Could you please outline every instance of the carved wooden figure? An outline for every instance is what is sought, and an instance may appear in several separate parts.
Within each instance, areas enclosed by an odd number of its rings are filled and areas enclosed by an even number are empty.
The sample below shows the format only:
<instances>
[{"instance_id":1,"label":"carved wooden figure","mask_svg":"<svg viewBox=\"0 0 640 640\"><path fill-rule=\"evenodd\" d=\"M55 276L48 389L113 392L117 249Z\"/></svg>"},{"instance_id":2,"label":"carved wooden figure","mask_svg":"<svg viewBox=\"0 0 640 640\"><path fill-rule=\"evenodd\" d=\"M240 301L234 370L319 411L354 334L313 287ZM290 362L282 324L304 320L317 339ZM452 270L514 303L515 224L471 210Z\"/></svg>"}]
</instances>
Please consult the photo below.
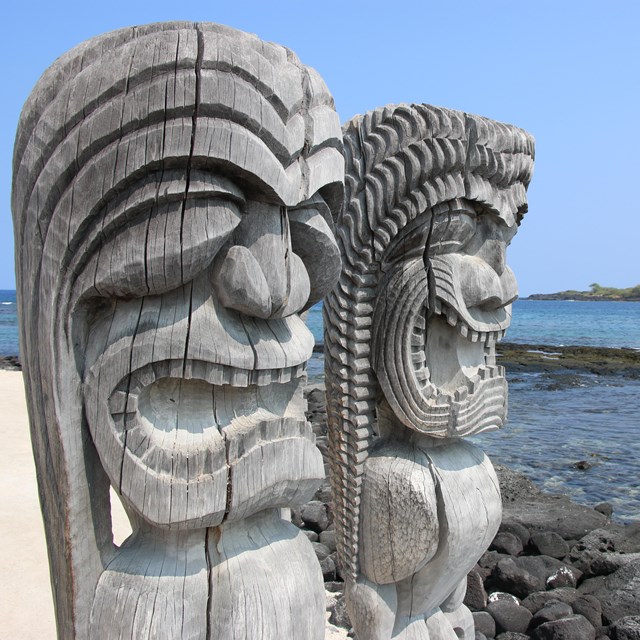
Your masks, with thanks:
<instances>
[{"instance_id":1,"label":"carved wooden figure","mask_svg":"<svg viewBox=\"0 0 640 640\"><path fill-rule=\"evenodd\" d=\"M473 618L463 603L467 574L490 543L501 521L501 504L497 478L486 455L462 437L501 427L506 418L507 389L503 368L496 364L495 345L508 326L517 291L514 275L505 262L505 251L526 209L526 192L533 165L533 139L520 129L468 114L424 105L399 105L377 109L345 124L346 185L345 206L336 226L344 265L338 284L325 301L325 347L331 465L339 556L347 585L346 596L351 620L359 640L417 640L474 639Z\"/></svg>"},{"instance_id":2,"label":"carved wooden figure","mask_svg":"<svg viewBox=\"0 0 640 640\"><path fill-rule=\"evenodd\" d=\"M42 508L46 528L59 638L70 639L321 639L324 635L324 590L320 568L308 539L279 513L282 508L309 501L325 472L306 417L302 391L314 339L298 315L331 289L340 272L340 255L332 230L332 216L342 204L344 166L340 125L323 80L287 49L226 27L211 24L167 23L120 30L89 40L58 59L40 80L23 108L15 146L13 193L22 353ZM132 522L133 534L119 549L112 542L109 487L116 489Z\"/></svg>"}]
</instances>

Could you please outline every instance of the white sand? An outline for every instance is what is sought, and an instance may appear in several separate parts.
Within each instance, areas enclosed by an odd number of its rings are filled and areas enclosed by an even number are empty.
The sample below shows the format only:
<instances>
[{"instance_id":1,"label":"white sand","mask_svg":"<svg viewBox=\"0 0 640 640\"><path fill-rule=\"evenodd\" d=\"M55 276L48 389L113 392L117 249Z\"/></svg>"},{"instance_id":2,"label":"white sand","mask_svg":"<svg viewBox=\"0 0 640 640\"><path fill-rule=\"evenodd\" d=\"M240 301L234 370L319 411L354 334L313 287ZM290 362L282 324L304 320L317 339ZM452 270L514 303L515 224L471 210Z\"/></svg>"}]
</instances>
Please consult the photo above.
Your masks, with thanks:
<instances>
[{"instance_id":1,"label":"white sand","mask_svg":"<svg viewBox=\"0 0 640 640\"><path fill-rule=\"evenodd\" d=\"M15 640L52 640L56 639L55 622L44 531L38 498L35 469L32 455L22 373L0 370L0 427L3 439L0 451L0 602L0 637ZM130 532L129 524L118 500L112 495L114 530L114 539L119 544ZM346 639L346 631L327 625L327 639Z\"/></svg>"}]
</instances>

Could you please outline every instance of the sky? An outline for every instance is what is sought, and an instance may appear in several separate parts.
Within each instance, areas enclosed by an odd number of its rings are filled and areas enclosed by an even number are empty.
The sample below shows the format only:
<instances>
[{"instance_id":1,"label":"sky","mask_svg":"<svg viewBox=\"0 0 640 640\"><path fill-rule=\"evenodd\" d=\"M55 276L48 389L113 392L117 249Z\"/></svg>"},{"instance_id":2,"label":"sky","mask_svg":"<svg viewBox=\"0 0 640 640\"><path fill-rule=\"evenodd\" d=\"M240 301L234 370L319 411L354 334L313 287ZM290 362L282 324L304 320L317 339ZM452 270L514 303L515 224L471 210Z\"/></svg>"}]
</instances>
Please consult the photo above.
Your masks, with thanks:
<instances>
[{"instance_id":1,"label":"sky","mask_svg":"<svg viewBox=\"0 0 640 640\"><path fill-rule=\"evenodd\" d=\"M331 90L342 122L381 105L404 102L427 103L474 113L523 127L536 137L536 166L529 192L529 211L507 255L519 281L521 295L570 289L586 290L592 282L624 288L640 283L640 200L630 187L640 181L640 40L636 34L640 19L640 2L575 0L523 2L484 0L386 2L349 0L297 1L216 0L183 2L120 0L93 3L67 0L12 2L3 8L4 33L0 43L4 87L0 111L0 289L15 289L12 225L10 207L12 148L20 110L38 77L61 54L87 38L121 27L167 20L214 21L253 33L293 49L304 63L317 68Z\"/></svg>"}]
</instances>

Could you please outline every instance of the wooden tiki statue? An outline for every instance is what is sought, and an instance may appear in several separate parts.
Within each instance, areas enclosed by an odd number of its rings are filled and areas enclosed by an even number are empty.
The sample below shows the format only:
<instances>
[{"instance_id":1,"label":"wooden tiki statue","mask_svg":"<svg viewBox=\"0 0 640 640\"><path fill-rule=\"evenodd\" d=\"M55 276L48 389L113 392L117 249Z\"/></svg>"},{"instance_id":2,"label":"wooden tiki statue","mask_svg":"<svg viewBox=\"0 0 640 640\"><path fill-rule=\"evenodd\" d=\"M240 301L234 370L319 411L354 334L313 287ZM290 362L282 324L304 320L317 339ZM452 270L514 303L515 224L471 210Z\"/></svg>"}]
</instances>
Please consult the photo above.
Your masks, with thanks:
<instances>
[{"instance_id":1,"label":"wooden tiki statue","mask_svg":"<svg viewBox=\"0 0 640 640\"><path fill-rule=\"evenodd\" d=\"M314 339L298 315L331 289L340 271L340 255L332 230L332 216L342 204L344 167L340 126L332 100L321 78L286 49L232 29L212 24L168 23L121 30L89 40L58 59L39 81L21 114L15 148L13 193L22 353L40 495L46 529L59 637L68 640L125 638L192 639L322 638L324 634L324 591L320 569L308 539L280 515L281 508L309 501L324 474L322 460L305 417L302 390ZM118 493L131 520L133 535L119 548L112 543L109 486Z\"/></svg>"},{"instance_id":2,"label":"wooden tiki statue","mask_svg":"<svg viewBox=\"0 0 640 640\"><path fill-rule=\"evenodd\" d=\"M467 574L495 535L502 515L498 482L488 457L462 437L501 427L506 419L507 389L503 368L495 363L495 344L508 326L517 289L513 273L505 263L505 251L526 210L526 190L533 170L533 138L520 129L469 114L423 105L402 105L380 108L351 120L343 129L346 161L345 205L336 225L343 262L339 283L325 301L325 347L331 465L339 556L345 578L348 608L358 639L474 640L472 615L463 604Z\"/></svg>"}]
</instances>

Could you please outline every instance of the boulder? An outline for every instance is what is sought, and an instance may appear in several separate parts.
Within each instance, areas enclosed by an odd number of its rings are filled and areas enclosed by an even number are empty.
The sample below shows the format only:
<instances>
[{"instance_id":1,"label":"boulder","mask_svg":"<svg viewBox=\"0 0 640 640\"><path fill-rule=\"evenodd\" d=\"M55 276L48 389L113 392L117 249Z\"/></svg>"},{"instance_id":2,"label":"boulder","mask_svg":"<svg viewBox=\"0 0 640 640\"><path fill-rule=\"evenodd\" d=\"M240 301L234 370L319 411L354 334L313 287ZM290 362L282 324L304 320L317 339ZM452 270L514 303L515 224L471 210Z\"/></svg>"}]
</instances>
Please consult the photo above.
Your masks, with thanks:
<instances>
[{"instance_id":1,"label":"boulder","mask_svg":"<svg viewBox=\"0 0 640 640\"><path fill-rule=\"evenodd\" d=\"M611 625L609 632L613 640L640 640L640 615L633 616L626 616L620 619Z\"/></svg>"},{"instance_id":2,"label":"boulder","mask_svg":"<svg viewBox=\"0 0 640 640\"><path fill-rule=\"evenodd\" d=\"M496 535L489 548L490 550L494 550L500 553L507 554L513 556L518 556L523 550L523 544L519 537L518 537L512 533L504 531L506 532L501 532Z\"/></svg>"},{"instance_id":3,"label":"boulder","mask_svg":"<svg viewBox=\"0 0 640 640\"><path fill-rule=\"evenodd\" d=\"M486 590L485 590L482 578L477 571L473 570L467 574L467 589L465 594L464 603L471 611L480 611L486 608L488 601Z\"/></svg>"},{"instance_id":4,"label":"boulder","mask_svg":"<svg viewBox=\"0 0 640 640\"><path fill-rule=\"evenodd\" d=\"M552 557L560 560L569 554L570 549L567 543L561 536L554 532L545 531L534 533L531 537L531 542L540 554Z\"/></svg>"},{"instance_id":5,"label":"boulder","mask_svg":"<svg viewBox=\"0 0 640 640\"><path fill-rule=\"evenodd\" d=\"M323 544L319 542L312 542L313 547L316 555L319 561L323 560L331 554L330 549Z\"/></svg>"},{"instance_id":6,"label":"boulder","mask_svg":"<svg viewBox=\"0 0 640 640\"><path fill-rule=\"evenodd\" d=\"M331 553L336 552L336 535L334 529L331 528L327 530L320 533L319 537L319 541L329 549Z\"/></svg>"},{"instance_id":7,"label":"boulder","mask_svg":"<svg viewBox=\"0 0 640 640\"><path fill-rule=\"evenodd\" d=\"M534 593L530 595L522 601L523 606L529 609L532 613L535 613L552 602L562 602L570 604L579 596L578 591L574 588L565 587L556 589L549 591L542 591Z\"/></svg>"},{"instance_id":8,"label":"boulder","mask_svg":"<svg viewBox=\"0 0 640 640\"><path fill-rule=\"evenodd\" d=\"M575 568L567 566L559 567L547 580L546 585L548 589L552 589L564 587L576 587L577 583L577 576Z\"/></svg>"},{"instance_id":9,"label":"boulder","mask_svg":"<svg viewBox=\"0 0 640 640\"><path fill-rule=\"evenodd\" d=\"M541 579L515 563L513 559L509 557L500 560L493 569L489 582L491 588L510 593L520 598L525 598L530 594L544 588L544 583Z\"/></svg>"},{"instance_id":10,"label":"boulder","mask_svg":"<svg viewBox=\"0 0 640 640\"><path fill-rule=\"evenodd\" d=\"M579 570L564 563L557 559L547 556L542 555L540 556L522 556L514 559L514 562L521 568L527 571L538 578L543 585L547 585L548 588L554 588L562 586L570 586L575 587L577 582L582 575ZM559 581L563 584L555 584L555 581ZM547 583L552 578L552 584ZM557 576L563 576L558 580Z\"/></svg>"},{"instance_id":11,"label":"boulder","mask_svg":"<svg viewBox=\"0 0 640 640\"><path fill-rule=\"evenodd\" d=\"M532 640L595 640L596 634L594 627L589 623L587 619L579 615L574 615L569 617L547 622L533 629L531 636Z\"/></svg>"},{"instance_id":12,"label":"boulder","mask_svg":"<svg viewBox=\"0 0 640 640\"><path fill-rule=\"evenodd\" d=\"M503 592L497 591L489 594L488 597L488 602L491 603L502 601L504 601L519 605L521 603L520 599L513 595Z\"/></svg>"},{"instance_id":13,"label":"boulder","mask_svg":"<svg viewBox=\"0 0 640 640\"><path fill-rule=\"evenodd\" d=\"M529 628L533 629L547 622L553 621L572 616L575 614L572 608L569 604L559 602L553 602L548 604L533 615Z\"/></svg>"},{"instance_id":14,"label":"boulder","mask_svg":"<svg viewBox=\"0 0 640 640\"><path fill-rule=\"evenodd\" d=\"M516 521L503 519L503 520L499 528L499 533L506 532L511 533L517 536L522 543L523 547L525 547L529 544L530 538L530 532L524 525Z\"/></svg>"},{"instance_id":15,"label":"boulder","mask_svg":"<svg viewBox=\"0 0 640 640\"><path fill-rule=\"evenodd\" d=\"M485 637L494 638L496 634L496 624L491 614L485 611L480 612L474 612L473 615L475 630L481 632Z\"/></svg>"},{"instance_id":16,"label":"boulder","mask_svg":"<svg viewBox=\"0 0 640 640\"><path fill-rule=\"evenodd\" d=\"M492 602L487 606L487 610L495 621L498 632L509 631L520 633L525 633L532 618L531 612L526 608L518 604L504 600L500 600Z\"/></svg>"},{"instance_id":17,"label":"boulder","mask_svg":"<svg viewBox=\"0 0 640 640\"><path fill-rule=\"evenodd\" d=\"M343 594L336 594L335 597L331 598L327 608L329 612L329 623L338 627L345 629L351 629L351 624Z\"/></svg>"},{"instance_id":18,"label":"boulder","mask_svg":"<svg viewBox=\"0 0 640 640\"><path fill-rule=\"evenodd\" d=\"M608 518L612 517L613 511L613 507L609 502L605 502L595 505L594 510L604 515Z\"/></svg>"},{"instance_id":19,"label":"boulder","mask_svg":"<svg viewBox=\"0 0 640 640\"><path fill-rule=\"evenodd\" d=\"M328 582L335 581L336 577L336 566L334 560L330 555L320 561L320 566L323 576L323 581Z\"/></svg>"},{"instance_id":20,"label":"boulder","mask_svg":"<svg viewBox=\"0 0 640 640\"><path fill-rule=\"evenodd\" d=\"M602 608L602 618L604 624L612 624L622 617L638 615L640 607L640 560L635 560L625 565L610 575L597 577L586 580L580 586L579 591L581 595L593 595L600 601Z\"/></svg>"},{"instance_id":21,"label":"boulder","mask_svg":"<svg viewBox=\"0 0 640 640\"><path fill-rule=\"evenodd\" d=\"M602 608L599 601L596 597L589 595L579 595L571 604L574 613L584 616L597 630L602 624Z\"/></svg>"},{"instance_id":22,"label":"boulder","mask_svg":"<svg viewBox=\"0 0 640 640\"><path fill-rule=\"evenodd\" d=\"M329 521L326 506L320 501L314 500L302 506L300 514L302 520L307 528L314 531L319 534L321 532L326 530L329 526Z\"/></svg>"}]
</instances>

